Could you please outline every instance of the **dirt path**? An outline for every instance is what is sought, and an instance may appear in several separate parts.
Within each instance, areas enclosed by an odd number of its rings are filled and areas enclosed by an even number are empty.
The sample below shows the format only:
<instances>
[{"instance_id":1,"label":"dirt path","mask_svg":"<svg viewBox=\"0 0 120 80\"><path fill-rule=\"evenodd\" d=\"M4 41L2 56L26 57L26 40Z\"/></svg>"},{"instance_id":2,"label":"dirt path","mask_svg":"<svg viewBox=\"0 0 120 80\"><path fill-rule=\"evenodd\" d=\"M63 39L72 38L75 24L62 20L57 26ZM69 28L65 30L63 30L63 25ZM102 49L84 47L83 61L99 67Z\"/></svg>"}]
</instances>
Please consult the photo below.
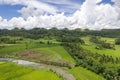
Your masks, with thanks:
<instances>
[{"instance_id":1,"label":"dirt path","mask_svg":"<svg viewBox=\"0 0 120 80\"><path fill-rule=\"evenodd\" d=\"M76 78L71 74L65 70L61 68L53 66L49 66L47 67L61 76L66 80L76 80Z\"/></svg>"},{"instance_id":2,"label":"dirt path","mask_svg":"<svg viewBox=\"0 0 120 80\"><path fill-rule=\"evenodd\" d=\"M74 76L65 70L59 67L50 65L43 64L39 64L34 62L32 62L21 60L16 60L12 61L15 62L21 65L33 67L41 69L42 68L46 69L51 70L62 77L66 80L76 80Z\"/></svg>"},{"instance_id":3,"label":"dirt path","mask_svg":"<svg viewBox=\"0 0 120 80\"><path fill-rule=\"evenodd\" d=\"M6 58L0 58L0 62L2 60L11 61L20 65L22 65L36 68L43 69L41 68L51 70L57 74L59 75L66 80L76 80L74 76L65 70L63 68L51 65L41 64L37 63L24 60L17 60Z\"/></svg>"}]
</instances>

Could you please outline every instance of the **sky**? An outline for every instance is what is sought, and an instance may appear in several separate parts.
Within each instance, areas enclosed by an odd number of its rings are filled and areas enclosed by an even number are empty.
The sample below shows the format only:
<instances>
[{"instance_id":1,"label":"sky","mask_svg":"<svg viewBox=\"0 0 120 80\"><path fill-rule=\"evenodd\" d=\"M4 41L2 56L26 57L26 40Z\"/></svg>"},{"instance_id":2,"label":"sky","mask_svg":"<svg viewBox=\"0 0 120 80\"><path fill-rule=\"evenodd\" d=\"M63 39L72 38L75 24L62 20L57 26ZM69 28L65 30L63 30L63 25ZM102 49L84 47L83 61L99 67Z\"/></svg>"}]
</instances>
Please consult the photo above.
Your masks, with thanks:
<instances>
[{"instance_id":1,"label":"sky","mask_svg":"<svg viewBox=\"0 0 120 80\"><path fill-rule=\"evenodd\" d=\"M16 27L21 28L29 29L36 28L45 28L49 29L55 27L59 29L67 28L70 29L74 29L78 28L95 30L106 29L113 29L120 28L120 1L118 0L0 0L0 29L12 29Z\"/></svg>"}]
</instances>

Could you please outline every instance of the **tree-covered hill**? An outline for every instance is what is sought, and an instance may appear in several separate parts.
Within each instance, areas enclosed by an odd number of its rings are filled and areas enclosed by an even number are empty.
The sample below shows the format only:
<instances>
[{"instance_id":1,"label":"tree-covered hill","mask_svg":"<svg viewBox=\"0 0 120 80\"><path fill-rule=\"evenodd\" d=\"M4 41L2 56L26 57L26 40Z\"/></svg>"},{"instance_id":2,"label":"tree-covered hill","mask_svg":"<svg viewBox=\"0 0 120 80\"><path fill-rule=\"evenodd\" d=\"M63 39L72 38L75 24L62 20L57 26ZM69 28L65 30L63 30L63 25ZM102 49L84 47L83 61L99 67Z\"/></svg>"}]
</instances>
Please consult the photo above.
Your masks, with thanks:
<instances>
[{"instance_id":1,"label":"tree-covered hill","mask_svg":"<svg viewBox=\"0 0 120 80\"><path fill-rule=\"evenodd\" d=\"M5 29L1 29L0 32L0 36L19 36L29 38L36 39L45 37L49 38L58 37L56 38L67 36L72 36L76 37L75 36L77 37L91 35L96 36L111 37L120 37L120 29L104 29L97 31L99 30L93 30L85 29L83 30L79 28L72 30L66 29L68 28L60 29L54 28L50 29L40 28L35 28L28 30L23 29L25 28L17 29L19 28L15 28L11 30Z\"/></svg>"}]
</instances>

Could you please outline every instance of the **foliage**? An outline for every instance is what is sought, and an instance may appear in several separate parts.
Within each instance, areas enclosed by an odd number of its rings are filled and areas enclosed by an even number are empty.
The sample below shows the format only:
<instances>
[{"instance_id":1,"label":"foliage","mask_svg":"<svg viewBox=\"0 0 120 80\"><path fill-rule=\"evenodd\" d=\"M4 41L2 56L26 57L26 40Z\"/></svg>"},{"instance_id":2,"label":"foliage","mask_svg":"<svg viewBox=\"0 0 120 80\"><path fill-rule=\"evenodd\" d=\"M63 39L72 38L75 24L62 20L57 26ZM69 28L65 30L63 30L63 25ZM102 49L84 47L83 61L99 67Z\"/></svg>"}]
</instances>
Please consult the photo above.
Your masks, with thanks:
<instances>
[{"instance_id":1,"label":"foliage","mask_svg":"<svg viewBox=\"0 0 120 80\"><path fill-rule=\"evenodd\" d=\"M77 44L73 43L63 43L64 48L66 49L77 62L76 66L81 66L88 69L89 70L90 70L96 73L101 75L108 80L114 80L116 76L120 76L117 71L115 71L117 69L113 67L113 68L108 67L103 65L104 63L108 63L115 64L116 62L116 61L111 55L111 57L104 55L97 54L97 53L95 54L89 51L84 49ZM115 72L110 72L109 71L109 70L113 71ZM118 62L119 64L119 59Z\"/></svg>"},{"instance_id":2,"label":"foliage","mask_svg":"<svg viewBox=\"0 0 120 80\"><path fill-rule=\"evenodd\" d=\"M87 29L83 30L79 28L78 29L70 30L66 28L60 30L56 28L47 29L41 28L35 28L28 30L27 30L23 28L20 29L16 28L11 30L4 29L0 30L0 36L17 36L22 37L35 39L44 38L52 39L53 38L58 38L58 39L64 36L71 36L78 37L90 35L95 36L111 37L119 37L120 33L119 34L120 29L104 29L99 31L93 30L89 30Z\"/></svg>"},{"instance_id":3,"label":"foliage","mask_svg":"<svg viewBox=\"0 0 120 80\"><path fill-rule=\"evenodd\" d=\"M115 40L115 44L120 45L120 38L118 38Z\"/></svg>"}]
</instances>

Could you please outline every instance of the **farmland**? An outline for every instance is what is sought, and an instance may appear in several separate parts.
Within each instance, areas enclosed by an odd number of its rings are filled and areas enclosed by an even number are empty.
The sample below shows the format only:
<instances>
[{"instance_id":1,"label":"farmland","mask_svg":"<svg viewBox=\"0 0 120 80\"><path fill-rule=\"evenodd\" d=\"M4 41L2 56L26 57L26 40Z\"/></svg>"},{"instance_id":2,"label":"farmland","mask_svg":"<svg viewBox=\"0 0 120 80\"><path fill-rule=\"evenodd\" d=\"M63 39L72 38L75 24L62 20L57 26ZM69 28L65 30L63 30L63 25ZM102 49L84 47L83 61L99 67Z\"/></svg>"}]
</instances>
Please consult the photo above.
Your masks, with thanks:
<instances>
[{"instance_id":1,"label":"farmland","mask_svg":"<svg viewBox=\"0 0 120 80\"><path fill-rule=\"evenodd\" d=\"M1 80L8 80L6 79L15 80L25 80L29 79L30 80L34 80L32 79L38 80L41 78L44 80L52 79L57 80L64 80L62 79L71 80L69 79L76 80L74 79L81 80L117 80L115 79L119 77L120 56L119 54L120 50L119 39L118 37L109 37L110 35L106 37L102 36L86 35L89 32L82 31L79 35L79 32L75 30L60 30L52 31L46 30L46 33L38 33L33 28L33 32L32 30L28 30L24 31L24 36L21 32L21 30L13 33L17 33L15 34L12 33L12 31L6 33L10 33L6 36L4 34L0 36L0 57L3 58L10 58L18 60L24 60L33 62L44 65L46 67L42 70L38 68L40 67L33 68L35 67L21 65L16 62L17 63L13 63L10 61L6 62L2 61L0 63L1 74L3 77L2 76ZM5 74L8 70L11 73ZM4 70L3 68L8 68ZM15 69L17 72L13 71ZM47 75L49 77L44 77ZM75 34L72 33L75 32ZM35 35L38 34L40 35Z\"/></svg>"},{"instance_id":2,"label":"farmland","mask_svg":"<svg viewBox=\"0 0 120 80\"><path fill-rule=\"evenodd\" d=\"M97 46L97 45L90 42L89 39L91 37L83 37L83 38L86 43L86 45L82 45L82 47L88 50L89 50L94 53L104 54L109 56L113 56L114 58L119 57L120 57L120 53L119 55L120 49L120 45L115 45L115 50L111 49L103 49L99 50L94 48ZM104 40L108 42L115 43L115 38L109 38L103 37L100 39Z\"/></svg>"},{"instance_id":3,"label":"farmland","mask_svg":"<svg viewBox=\"0 0 120 80\"><path fill-rule=\"evenodd\" d=\"M32 80L40 80L41 78L45 80L49 80L47 79L52 80L54 80L52 79L57 80L64 80L60 78L55 74L54 73L47 70L39 69L34 69L27 67L21 66L13 63L5 62L4 64L0 64L0 80L8 80L6 79L13 80L29 80L27 79Z\"/></svg>"},{"instance_id":4,"label":"farmland","mask_svg":"<svg viewBox=\"0 0 120 80\"><path fill-rule=\"evenodd\" d=\"M75 67L75 68L68 70L79 80L106 80L100 76L95 74L96 73L93 73L90 71L81 67Z\"/></svg>"}]
</instances>

